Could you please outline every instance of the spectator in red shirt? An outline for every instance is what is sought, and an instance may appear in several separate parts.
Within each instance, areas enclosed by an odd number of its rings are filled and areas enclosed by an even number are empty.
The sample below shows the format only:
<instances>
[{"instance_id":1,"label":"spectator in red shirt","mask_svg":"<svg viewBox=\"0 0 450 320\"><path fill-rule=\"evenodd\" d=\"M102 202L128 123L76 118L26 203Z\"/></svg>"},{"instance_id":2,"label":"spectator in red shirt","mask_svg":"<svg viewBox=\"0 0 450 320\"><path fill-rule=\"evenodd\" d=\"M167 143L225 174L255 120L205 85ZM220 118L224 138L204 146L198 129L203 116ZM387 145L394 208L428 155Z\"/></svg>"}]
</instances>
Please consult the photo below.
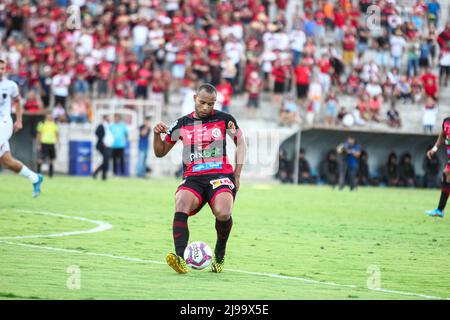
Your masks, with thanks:
<instances>
[{"instance_id":1,"label":"spectator in red shirt","mask_svg":"<svg viewBox=\"0 0 450 320\"><path fill-rule=\"evenodd\" d=\"M222 78L221 82L217 87L216 89L223 95L223 98L222 111L229 113L230 111L231 102L231 98L233 93L233 89L231 84L223 78Z\"/></svg>"},{"instance_id":2,"label":"spectator in red shirt","mask_svg":"<svg viewBox=\"0 0 450 320\"><path fill-rule=\"evenodd\" d=\"M344 38L344 29L346 17L345 13L339 5L335 8L334 15L335 35L335 37L334 37L337 41L342 42Z\"/></svg>"},{"instance_id":3,"label":"spectator in red shirt","mask_svg":"<svg viewBox=\"0 0 450 320\"><path fill-rule=\"evenodd\" d=\"M272 74L274 78L274 90L272 98L274 105L279 106L281 105L281 100L282 96L287 90L287 82L290 77L291 79L290 71L280 58L274 61L274 65L272 69Z\"/></svg>"},{"instance_id":4,"label":"spectator in red shirt","mask_svg":"<svg viewBox=\"0 0 450 320\"><path fill-rule=\"evenodd\" d=\"M150 70L144 67L141 67L138 72L137 74L136 87L136 91L135 96L138 100L141 97L145 99L149 98L148 97L148 88L150 81L151 77L151 73Z\"/></svg>"},{"instance_id":5,"label":"spectator in red shirt","mask_svg":"<svg viewBox=\"0 0 450 320\"><path fill-rule=\"evenodd\" d=\"M307 96L308 95L308 91L311 79L311 71L309 67L306 63L306 59L302 59L300 63L295 69L296 86L297 92L297 99L299 100L299 104L302 105L303 101Z\"/></svg>"},{"instance_id":6,"label":"spectator in red shirt","mask_svg":"<svg viewBox=\"0 0 450 320\"><path fill-rule=\"evenodd\" d=\"M439 90L438 80L437 76L432 73L430 68L428 67L425 72L421 77L422 82L424 91L427 97L431 97L436 100L438 100Z\"/></svg>"},{"instance_id":7,"label":"spectator in red shirt","mask_svg":"<svg viewBox=\"0 0 450 320\"><path fill-rule=\"evenodd\" d=\"M43 111L42 101L41 100L39 95L33 90L32 90L28 92L26 100L24 106L25 111L28 112L33 113Z\"/></svg>"}]
</instances>

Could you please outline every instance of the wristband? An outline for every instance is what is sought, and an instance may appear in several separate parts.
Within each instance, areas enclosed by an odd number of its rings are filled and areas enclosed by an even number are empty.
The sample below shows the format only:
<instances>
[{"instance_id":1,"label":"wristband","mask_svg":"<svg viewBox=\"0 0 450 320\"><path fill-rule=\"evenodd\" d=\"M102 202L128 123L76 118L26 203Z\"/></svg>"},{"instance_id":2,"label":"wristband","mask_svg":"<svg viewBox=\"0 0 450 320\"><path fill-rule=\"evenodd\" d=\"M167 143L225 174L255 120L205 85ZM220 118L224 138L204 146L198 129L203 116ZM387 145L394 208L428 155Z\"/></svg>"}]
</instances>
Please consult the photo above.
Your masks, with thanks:
<instances>
[{"instance_id":1,"label":"wristband","mask_svg":"<svg viewBox=\"0 0 450 320\"><path fill-rule=\"evenodd\" d=\"M438 147L437 146L433 146L432 150L433 152L437 152L438 151Z\"/></svg>"}]
</instances>

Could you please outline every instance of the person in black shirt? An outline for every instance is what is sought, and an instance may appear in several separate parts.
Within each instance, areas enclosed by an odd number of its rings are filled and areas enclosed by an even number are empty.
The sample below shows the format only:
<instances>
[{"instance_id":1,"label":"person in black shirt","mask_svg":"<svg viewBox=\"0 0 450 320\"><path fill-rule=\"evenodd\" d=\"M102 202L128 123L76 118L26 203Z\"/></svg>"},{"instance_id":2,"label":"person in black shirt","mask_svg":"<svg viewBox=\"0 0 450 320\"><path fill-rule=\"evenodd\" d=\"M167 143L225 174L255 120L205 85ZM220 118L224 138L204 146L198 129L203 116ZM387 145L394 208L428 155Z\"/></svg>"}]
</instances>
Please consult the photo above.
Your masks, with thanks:
<instances>
[{"instance_id":1,"label":"person in black shirt","mask_svg":"<svg viewBox=\"0 0 450 320\"><path fill-rule=\"evenodd\" d=\"M280 149L279 156L279 160L278 171L275 176L278 179L283 183L293 183L292 170L292 164L287 157L286 151L282 149Z\"/></svg>"},{"instance_id":2,"label":"person in black shirt","mask_svg":"<svg viewBox=\"0 0 450 320\"><path fill-rule=\"evenodd\" d=\"M309 162L305 159L305 150L302 148L299 153L298 174L298 183L311 183L311 173L310 166Z\"/></svg>"},{"instance_id":3,"label":"person in black shirt","mask_svg":"<svg viewBox=\"0 0 450 320\"><path fill-rule=\"evenodd\" d=\"M112 134L110 133L109 128L110 120L108 115L103 116L103 120L102 124L98 125L95 132L97 139L96 148L101 154L103 159L101 165L95 170L93 174L93 178L96 179L99 172L102 171L102 180L107 180L107 173L109 165L109 161L111 153L111 149L110 148L112 144L113 140Z\"/></svg>"},{"instance_id":4,"label":"person in black shirt","mask_svg":"<svg viewBox=\"0 0 450 320\"><path fill-rule=\"evenodd\" d=\"M388 186L398 186L399 182L399 175L397 161L397 155L393 152L389 154L388 161L385 167L385 181Z\"/></svg>"},{"instance_id":5,"label":"person in black shirt","mask_svg":"<svg viewBox=\"0 0 450 320\"><path fill-rule=\"evenodd\" d=\"M339 172L339 164L338 166L336 151L332 150L330 151L329 151L325 159L322 163L321 168L321 178L325 180L327 184L332 185L333 189L338 182Z\"/></svg>"},{"instance_id":6,"label":"person in black shirt","mask_svg":"<svg viewBox=\"0 0 450 320\"><path fill-rule=\"evenodd\" d=\"M424 178L424 183L423 187L426 188L435 188L439 187L439 183L440 163L439 157L435 154L433 154L431 158L426 157L425 155L423 162L423 169L425 173ZM431 150L432 146L429 146L427 150Z\"/></svg>"},{"instance_id":7,"label":"person in black shirt","mask_svg":"<svg viewBox=\"0 0 450 320\"><path fill-rule=\"evenodd\" d=\"M399 167L399 174L400 184L401 186L412 187L416 187L417 185L417 179L416 181L415 171L414 167L411 162L411 156L408 152L402 156Z\"/></svg>"}]
</instances>

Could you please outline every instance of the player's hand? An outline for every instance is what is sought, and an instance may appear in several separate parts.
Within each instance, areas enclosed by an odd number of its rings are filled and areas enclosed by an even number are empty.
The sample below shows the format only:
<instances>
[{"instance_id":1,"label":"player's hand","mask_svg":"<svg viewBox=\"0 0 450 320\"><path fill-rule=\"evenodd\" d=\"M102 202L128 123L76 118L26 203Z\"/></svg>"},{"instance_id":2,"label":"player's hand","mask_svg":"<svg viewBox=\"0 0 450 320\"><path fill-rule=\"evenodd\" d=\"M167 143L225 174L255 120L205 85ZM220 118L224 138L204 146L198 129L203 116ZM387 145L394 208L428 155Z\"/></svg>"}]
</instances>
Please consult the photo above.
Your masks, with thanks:
<instances>
[{"instance_id":1,"label":"player's hand","mask_svg":"<svg viewBox=\"0 0 450 320\"><path fill-rule=\"evenodd\" d=\"M236 127L233 121L229 121L227 125L227 128L233 137L234 136L236 135Z\"/></svg>"},{"instance_id":2,"label":"player's hand","mask_svg":"<svg viewBox=\"0 0 450 320\"><path fill-rule=\"evenodd\" d=\"M19 131L23 128L22 122L20 121L16 121L13 126L14 133L18 132Z\"/></svg>"},{"instance_id":3,"label":"player's hand","mask_svg":"<svg viewBox=\"0 0 450 320\"><path fill-rule=\"evenodd\" d=\"M430 149L429 151L428 149L427 155L428 159L432 160L431 159L435 153L436 152L432 149Z\"/></svg>"},{"instance_id":4,"label":"player's hand","mask_svg":"<svg viewBox=\"0 0 450 320\"><path fill-rule=\"evenodd\" d=\"M168 126L163 122L158 122L160 123L156 124L153 130L154 132L154 134L159 135L162 133L166 133L168 130Z\"/></svg>"},{"instance_id":5,"label":"player's hand","mask_svg":"<svg viewBox=\"0 0 450 320\"><path fill-rule=\"evenodd\" d=\"M235 187L237 192L240 186L240 176L236 176L235 174Z\"/></svg>"}]
</instances>

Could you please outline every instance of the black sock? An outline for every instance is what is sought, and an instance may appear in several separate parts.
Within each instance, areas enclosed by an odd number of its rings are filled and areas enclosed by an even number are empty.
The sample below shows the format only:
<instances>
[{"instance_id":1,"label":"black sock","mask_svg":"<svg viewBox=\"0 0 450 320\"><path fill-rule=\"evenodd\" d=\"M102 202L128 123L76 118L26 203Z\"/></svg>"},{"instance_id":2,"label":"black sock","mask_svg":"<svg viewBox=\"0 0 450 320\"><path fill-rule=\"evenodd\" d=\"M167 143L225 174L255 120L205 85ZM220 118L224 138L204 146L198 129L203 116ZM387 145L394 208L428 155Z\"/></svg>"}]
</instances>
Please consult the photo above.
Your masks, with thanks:
<instances>
[{"instance_id":1,"label":"black sock","mask_svg":"<svg viewBox=\"0 0 450 320\"><path fill-rule=\"evenodd\" d=\"M188 214L181 212L176 212L174 216L173 225L173 235L176 253L178 256L183 257L185 249L188 243L189 235L189 231L187 222L188 218Z\"/></svg>"},{"instance_id":2,"label":"black sock","mask_svg":"<svg viewBox=\"0 0 450 320\"><path fill-rule=\"evenodd\" d=\"M450 183L447 182L445 174L443 174L442 186L440 199L439 201L438 210L442 211L444 210L447 203L448 198L450 193Z\"/></svg>"},{"instance_id":3,"label":"black sock","mask_svg":"<svg viewBox=\"0 0 450 320\"><path fill-rule=\"evenodd\" d=\"M230 217L230 219L226 221L220 221L216 219L215 227L217 232L217 240L215 248L215 252L214 252L217 260L221 260L224 256L225 254L226 244L233 224L232 217Z\"/></svg>"},{"instance_id":4,"label":"black sock","mask_svg":"<svg viewBox=\"0 0 450 320\"><path fill-rule=\"evenodd\" d=\"M49 164L49 176L52 177L53 177L53 164Z\"/></svg>"},{"instance_id":5,"label":"black sock","mask_svg":"<svg viewBox=\"0 0 450 320\"><path fill-rule=\"evenodd\" d=\"M37 173L41 173L41 166L39 163L37 166Z\"/></svg>"}]
</instances>

